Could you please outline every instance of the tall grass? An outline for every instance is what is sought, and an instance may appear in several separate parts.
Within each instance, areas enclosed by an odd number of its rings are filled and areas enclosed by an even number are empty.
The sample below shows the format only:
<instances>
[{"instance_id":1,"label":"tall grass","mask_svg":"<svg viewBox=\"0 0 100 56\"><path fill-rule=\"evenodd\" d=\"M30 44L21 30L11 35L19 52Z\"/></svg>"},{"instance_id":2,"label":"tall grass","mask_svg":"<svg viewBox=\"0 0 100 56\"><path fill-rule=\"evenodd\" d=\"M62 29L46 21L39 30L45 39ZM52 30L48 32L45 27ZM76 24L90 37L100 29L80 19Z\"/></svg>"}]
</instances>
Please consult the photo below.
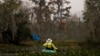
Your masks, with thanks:
<instances>
[{"instance_id":1,"label":"tall grass","mask_svg":"<svg viewBox=\"0 0 100 56\"><path fill-rule=\"evenodd\" d=\"M65 51L54 53L44 53L40 52L36 53L18 53L18 55L16 56L100 56L100 49L96 49L92 48L93 49L87 49L83 48L79 49L75 50L77 49L72 49L70 48Z\"/></svg>"},{"instance_id":2,"label":"tall grass","mask_svg":"<svg viewBox=\"0 0 100 56\"><path fill-rule=\"evenodd\" d=\"M4 53L12 54L9 56L100 56L100 48L96 48L92 47L92 45L87 47L83 46L79 46L78 47L77 42L73 41L74 42L70 41L66 41L68 42L63 43L65 42L61 43L62 42L55 42L58 48L57 52L55 53L43 53L42 54L41 49L43 49L37 46L35 46L36 44L33 46L22 46L24 45L20 46L11 45L7 45L3 44L5 45L0 45L0 56L5 56L6 54ZM40 46L42 46L41 44ZM38 50L40 51L37 51Z\"/></svg>"}]
</instances>

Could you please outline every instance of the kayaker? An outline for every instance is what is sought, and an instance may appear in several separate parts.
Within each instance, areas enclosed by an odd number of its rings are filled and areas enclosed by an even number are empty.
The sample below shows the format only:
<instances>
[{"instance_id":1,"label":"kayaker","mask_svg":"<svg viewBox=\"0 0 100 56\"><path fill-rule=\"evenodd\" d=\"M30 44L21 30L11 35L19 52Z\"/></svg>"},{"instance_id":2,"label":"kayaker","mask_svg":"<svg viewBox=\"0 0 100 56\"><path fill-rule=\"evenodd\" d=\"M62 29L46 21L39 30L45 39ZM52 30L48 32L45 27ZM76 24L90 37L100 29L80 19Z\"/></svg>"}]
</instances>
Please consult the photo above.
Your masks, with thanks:
<instances>
[{"instance_id":1,"label":"kayaker","mask_svg":"<svg viewBox=\"0 0 100 56\"><path fill-rule=\"evenodd\" d=\"M57 49L55 45L52 43L52 39L48 38L44 44L42 45L48 50L56 50Z\"/></svg>"}]
</instances>

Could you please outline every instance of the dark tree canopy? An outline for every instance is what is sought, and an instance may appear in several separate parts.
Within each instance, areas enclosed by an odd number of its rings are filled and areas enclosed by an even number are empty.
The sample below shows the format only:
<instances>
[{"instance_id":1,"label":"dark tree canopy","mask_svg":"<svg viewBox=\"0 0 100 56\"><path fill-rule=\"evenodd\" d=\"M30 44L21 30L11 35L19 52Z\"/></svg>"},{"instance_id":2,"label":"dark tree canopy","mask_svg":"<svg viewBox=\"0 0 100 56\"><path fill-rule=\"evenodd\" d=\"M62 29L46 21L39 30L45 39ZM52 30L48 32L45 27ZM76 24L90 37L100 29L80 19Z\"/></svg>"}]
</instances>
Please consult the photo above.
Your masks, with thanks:
<instances>
[{"instance_id":1,"label":"dark tree canopy","mask_svg":"<svg viewBox=\"0 0 100 56\"><path fill-rule=\"evenodd\" d=\"M13 43L17 44L18 43L23 39L29 36L28 32L30 32L27 26L28 24L28 15L21 9L20 8L21 2L17 0L4 0L4 3L1 3L0 6L0 16L1 14L0 19L0 32L4 41L4 42L9 43Z\"/></svg>"},{"instance_id":2,"label":"dark tree canopy","mask_svg":"<svg viewBox=\"0 0 100 56\"><path fill-rule=\"evenodd\" d=\"M99 40L100 38L100 33L99 35L100 31L100 0L86 0L85 3L85 7L84 18L86 21L87 26L88 30L88 37L94 40Z\"/></svg>"}]
</instances>

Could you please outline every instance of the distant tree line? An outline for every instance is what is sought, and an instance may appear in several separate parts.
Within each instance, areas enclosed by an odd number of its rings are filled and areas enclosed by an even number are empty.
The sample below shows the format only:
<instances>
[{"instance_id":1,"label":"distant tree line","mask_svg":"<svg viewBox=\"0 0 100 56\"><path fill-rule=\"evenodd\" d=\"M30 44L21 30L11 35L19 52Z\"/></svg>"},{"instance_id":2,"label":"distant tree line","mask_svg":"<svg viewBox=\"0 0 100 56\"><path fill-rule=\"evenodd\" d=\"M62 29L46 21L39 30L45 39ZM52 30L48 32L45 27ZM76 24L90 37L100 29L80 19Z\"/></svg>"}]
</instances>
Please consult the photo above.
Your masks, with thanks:
<instances>
[{"instance_id":1,"label":"distant tree line","mask_svg":"<svg viewBox=\"0 0 100 56\"><path fill-rule=\"evenodd\" d=\"M81 19L75 15L70 16L70 10L71 6L67 6L71 3L69 1L65 0L52 0L48 1L44 0L34 0L30 1L33 2L35 6L28 9L25 6L23 9L22 4L24 3L20 0L4 0L4 3L0 3L0 35L1 35L0 39L4 40L3 41L3 42L8 43L18 44L23 40L27 39L31 39L31 35L34 34L40 35L39 36L43 39L51 37L49 38L51 38L67 40L70 39L79 40L83 40L86 36L86 39L94 40L99 41L100 37L99 22L100 12L99 0L94 1L90 0L86 0L85 3L84 17L85 23L79 20ZM63 4L66 4L66 7L64 7L65 5Z\"/></svg>"},{"instance_id":2,"label":"distant tree line","mask_svg":"<svg viewBox=\"0 0 100 56\"><path fill-rule=\"evenodd\" d=\"M84 17L85 22L87 27L87 38L89 41L93 41L100 42L100 0L86 0L85 3Z\"/></svg>"},{"instance_id":3,"label":"distant tree line","mask_svg":"<svg viewBox=\"0 0 100 56\"><path fill-rule=\"evenodd\" d=\"M26 9L21 6L23 2L20 0L4 0L4 3L0 3L0 16L1 14L0 19L0 33L1 37L0 37L3 42L8 43L12 43L17 44L24 39L26 39L30 38L31 34L37 34L41 36L42 37L52 37L52 35L57 33L56 30L57 32L56 28L57 30L56 26L57 28L60 24L58 23L60 23L62 19L67 19L68 15L69 17L69 12L70 6L68 6L64 8L61 8L64 6L63 3L69 4L69 1L65 0L50 0L50 1L46 3L46 0L32 0L32 2L34 2L36 7L32 7L31 9ZM51 20L51 15L53 15L53 20ZM30 16L31 20L29 22L29 18ZM65 11L67 13L62 13ZM54 7L57 6L57 9ZM36 24L35 22L36 20Z\"/></svg>"},{"instance_id":4,"label":"distant tree line","mask_svg":"<svg viewBox=\"0 0 100 56\"><path fill-rule=\"evenodd\" d=\"M3 42L7 43L11 43L18 44L21 40L25 39L30 35L30 31L28 26L29 24L28 20L28 16L26 12L24 11L22 11L24 10L20 8L21 2L17 0L4 0L4 3L0 3L0 33L1 37L0 37L3 41Z\"/></svg>"}]
</instances>

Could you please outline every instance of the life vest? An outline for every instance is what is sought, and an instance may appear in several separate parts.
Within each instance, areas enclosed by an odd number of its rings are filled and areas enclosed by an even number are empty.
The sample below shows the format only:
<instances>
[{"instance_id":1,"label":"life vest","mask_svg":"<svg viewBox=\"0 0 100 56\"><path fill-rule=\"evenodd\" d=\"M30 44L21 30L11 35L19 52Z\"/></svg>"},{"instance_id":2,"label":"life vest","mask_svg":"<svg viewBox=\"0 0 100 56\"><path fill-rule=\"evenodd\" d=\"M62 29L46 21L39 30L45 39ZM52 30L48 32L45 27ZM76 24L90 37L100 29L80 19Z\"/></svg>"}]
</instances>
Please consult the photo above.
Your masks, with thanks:
<instances>
[{"instance_id":1,"label":"life vest","mask_svg":"<svg viewBox=\"0 0 100 56\"><path fill-rule=\"evenodd\" d=\"M47 46L47 48L52 48L52 43L48 43Z\"/></svg>"}]
</instances>

